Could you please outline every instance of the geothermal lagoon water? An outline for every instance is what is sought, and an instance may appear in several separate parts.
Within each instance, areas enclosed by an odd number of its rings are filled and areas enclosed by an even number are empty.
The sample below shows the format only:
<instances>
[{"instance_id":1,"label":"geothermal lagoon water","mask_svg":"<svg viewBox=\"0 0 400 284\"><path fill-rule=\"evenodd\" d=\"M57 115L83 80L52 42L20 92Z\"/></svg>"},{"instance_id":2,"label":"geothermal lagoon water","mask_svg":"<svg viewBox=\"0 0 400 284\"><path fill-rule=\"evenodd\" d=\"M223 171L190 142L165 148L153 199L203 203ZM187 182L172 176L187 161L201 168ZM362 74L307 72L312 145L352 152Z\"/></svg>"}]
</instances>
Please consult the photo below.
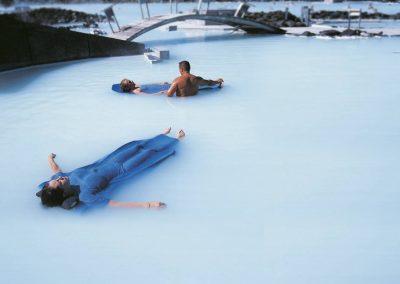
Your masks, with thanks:
<instances>
[{"instance_id":1,"label":"geothermal lagoon water","mask_svg":"<svg viewBox=\"0 0 400 284\"><path fill-rule=\"evenodd\" d=\"M400 276L398 266L400 250L398 218L399 212L399 135L400 119L398 108L400 102L398 76L400 61L399 38L332 40L278 36L260 37L225 35L220 37L166 38L158 42L171 51L171 60L152 66L140 56L95 59L28 68L0 74L0 150L2 157L0 162L2 195L0 208L1 240L0 272L4 283L72 283L125 283L130 282L173 283L397 283ZM122 201L160 200L169 204L165 210L132 210L107 208L86 214L58 209L43 209L35 195L36 185L51 176L46 159L49 152L54 152L61 167L67 171L92 162L128 141L153 136L170 125L176 130L183 127L188 134L175 155L156 167L123 184L113 198ZM212 78L224 77L226 84L219 92L205 92L196 97L181 99L158 96L122 96L110 91L111 84L127 77L142 83L169 81L177 76L177 62L186 59L192 63L193 73ZM161 31L156 31L145 40L157 45Z\"/></svg>"}]
</instances>

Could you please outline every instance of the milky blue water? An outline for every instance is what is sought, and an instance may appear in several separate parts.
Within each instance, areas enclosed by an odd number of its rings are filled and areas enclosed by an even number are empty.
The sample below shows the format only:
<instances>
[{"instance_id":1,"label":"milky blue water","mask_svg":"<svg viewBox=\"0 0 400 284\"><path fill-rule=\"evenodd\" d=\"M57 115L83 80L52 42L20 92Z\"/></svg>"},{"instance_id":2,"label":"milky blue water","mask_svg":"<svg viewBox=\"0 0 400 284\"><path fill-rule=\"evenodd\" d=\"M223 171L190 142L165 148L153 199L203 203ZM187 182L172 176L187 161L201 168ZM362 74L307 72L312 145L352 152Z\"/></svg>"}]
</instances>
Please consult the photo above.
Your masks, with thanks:
<instances>
[{"instance_id":1,"label":"milky blue water","mask_svg":"<svg viewBox=\"0 0 400 284\"><path fill-rule=\"evenodd\" d=\"M140 56L95 59L28 68L0 74L0 164L2 197L0 201L0 271L3 283L125 283L129 282L178 283L398 283L399 276L400 248L398 170L400 134L399 95L400 38L328 40L279 36L255 37L233 36L162 40L162 44L171 51L171 60L152 66ZM60 209L44 209L34 195L37 185L51 175L46 159L50 151L57 154L57 161L65 171L90 163L128 141L155 135L171 124L174 130L184 128L188 134L174 157L121 186L113 198L120 201L163 201L169 205L165 210L117 209L107 208L84 215ZM110 90L111 84L125 77L144 83L170 80L178 75L177 63L185 58L192 63L193 73L212 78L224 77L227 85L218 92L206 92L196 97L181 99L158 96L120 96Z\"/></svg>"}]
</instances>

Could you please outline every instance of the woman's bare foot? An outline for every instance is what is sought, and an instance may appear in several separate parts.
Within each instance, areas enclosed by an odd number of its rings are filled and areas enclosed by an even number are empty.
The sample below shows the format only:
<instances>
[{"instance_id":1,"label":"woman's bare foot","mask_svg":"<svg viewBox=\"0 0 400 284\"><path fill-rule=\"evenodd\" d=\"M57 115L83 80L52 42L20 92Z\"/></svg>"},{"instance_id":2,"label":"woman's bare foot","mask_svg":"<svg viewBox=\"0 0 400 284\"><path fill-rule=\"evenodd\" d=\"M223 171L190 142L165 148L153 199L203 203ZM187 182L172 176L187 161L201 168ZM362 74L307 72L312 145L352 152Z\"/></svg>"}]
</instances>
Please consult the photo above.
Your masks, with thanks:
<instances>
[{"instance_id":1,"label":"woman's bare foot","mask_svg":"<svg viewBox=\"0 0 400 284\"><path fill-rule=\"evenodd\" d=\"M185 133L182 129L177 133L177 137L176 135L177 139L183 139L181 138L185 137Z\"/></svg>"},{"instance_id":2,"label":"woman's bare foot","mask_svg":"<svg viewBox=\"0 0 400 284\"><path fill-rule=\"evenodd\" d=\"M165 129L164 134L166 135L170 133L171 129L171 127L167 127L169 128Z\"/></svg>"}]
</instances>

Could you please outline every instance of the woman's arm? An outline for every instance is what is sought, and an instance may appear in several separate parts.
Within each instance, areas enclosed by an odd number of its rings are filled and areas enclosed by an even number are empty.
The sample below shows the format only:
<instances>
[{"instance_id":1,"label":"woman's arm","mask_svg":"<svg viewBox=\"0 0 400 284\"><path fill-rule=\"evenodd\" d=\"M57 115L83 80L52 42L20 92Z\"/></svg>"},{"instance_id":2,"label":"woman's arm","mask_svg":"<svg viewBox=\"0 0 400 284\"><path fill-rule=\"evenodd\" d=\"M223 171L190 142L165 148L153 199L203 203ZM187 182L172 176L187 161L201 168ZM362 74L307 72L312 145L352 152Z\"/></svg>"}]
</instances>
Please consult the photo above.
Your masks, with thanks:
<instances>
[{"instance_id":1,"label":"woman's arm","mask_svg":"<svg viewBox=\"0 0 400 284\"><path fill-rule=\"evenodd\" d=\"M55 173L61 172L61 168L58 165L54 160L54 158L57 156L53 153L51 153L48 157L48 162L50 167L54 174Z\"/></svg>"},{"instance_id":2,"label":"woman's arm","mask_svg":"<svg viewBox=\"0 0 400 284\"><path fill-rule=\"evenodd\" d=\"M142 90L140 89L142 88L135 88L132 92L132 93L136 94L140 95L138 94L143 94Z\"/></svg>"},{"instance_id":3,"label":"woman's arm","mask_svg":"<svg viewBox=\"0 0 400 284\"><path fill-rule=\"evenodd\" d=\"M162 208L166 206L166 204L161 202L156 201L148 202L122 202L111 200L108 203L108 205L112 207L131 208Z\"/></svg>"}]
</instances>

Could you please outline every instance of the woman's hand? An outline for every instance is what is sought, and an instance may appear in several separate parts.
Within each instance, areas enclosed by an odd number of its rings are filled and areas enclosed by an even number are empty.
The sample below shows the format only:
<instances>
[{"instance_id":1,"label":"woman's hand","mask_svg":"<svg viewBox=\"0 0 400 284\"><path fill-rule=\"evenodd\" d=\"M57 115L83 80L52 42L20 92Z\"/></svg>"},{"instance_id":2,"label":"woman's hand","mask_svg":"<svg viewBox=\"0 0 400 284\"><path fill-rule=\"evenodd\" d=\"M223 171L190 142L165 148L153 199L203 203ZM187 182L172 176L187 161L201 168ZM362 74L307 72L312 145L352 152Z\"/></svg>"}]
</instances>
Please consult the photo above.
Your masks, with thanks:
<instances>
[{"instance_id":1,"label":"woman's hand","mask_svg":"<svg viewBox=\"0 0 400 284\"><path fill-rule=\"evenodd\" d=\"M54 160L54 159L56 156L56 154L52 153L50 154L49 154L48 158L48 162L50 167L54 174L55 173L61 172L61 168L58 165Z\"/></svg>"},{"instance_id":2,"label":"woman's hand","mask_svg":"<svg viewBox=\"0 0 400 284\"><path fill-rule=\"evenodd\" d=\"M166 204L162 202L156 201L152 201L154 202L147 202L148 204L148 208L162 208L166 207Z\"/></svg>"},{"instance_id":3,"label":"woman's hand","mask_svg":"<svg viewBox=\"0 0 400 284\"><path fill-rule=\"evenodd\" d=\"M122 202L118 201L110 200L108 204L108 205L112 207L131 208L162 208L166 207L166 204L158 201L146 202Z\"/></svg>"}]
</instances>

